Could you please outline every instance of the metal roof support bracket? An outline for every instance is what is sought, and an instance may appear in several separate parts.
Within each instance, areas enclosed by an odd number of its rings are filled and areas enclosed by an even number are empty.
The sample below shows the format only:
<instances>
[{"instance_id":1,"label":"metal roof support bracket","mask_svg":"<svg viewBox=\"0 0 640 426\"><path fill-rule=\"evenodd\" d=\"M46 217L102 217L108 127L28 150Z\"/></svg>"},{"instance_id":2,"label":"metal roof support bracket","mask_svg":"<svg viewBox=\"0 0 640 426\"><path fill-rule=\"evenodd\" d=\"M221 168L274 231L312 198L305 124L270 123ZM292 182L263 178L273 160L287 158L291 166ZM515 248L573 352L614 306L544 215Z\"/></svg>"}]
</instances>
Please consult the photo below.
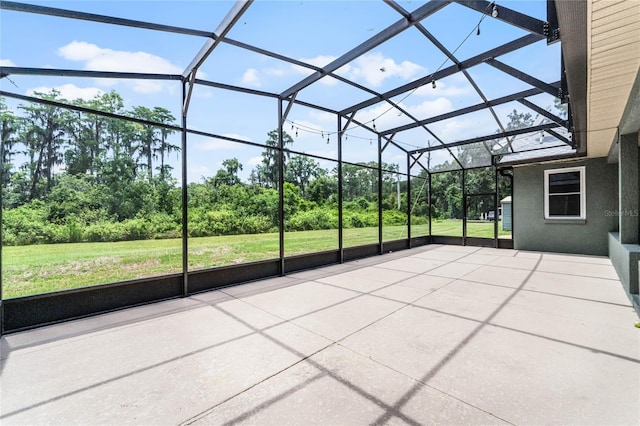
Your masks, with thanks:
<instances>
[{"instance_id":1,"label":"metal roof support bracket","mask_svg":"<svg viewBox=\"0 0 640 426\"><path fill-rule=\"evenodd\" d=\"M296 97L298 93L299 92L295 92L288 100L288 104L281 118L281 125L285 125L284 124L295 102Z\"/></svg>"},{"instance_id":2,"label":"metal roof support bracket","mask_svg":"<svg viewBox=\"0 0 640 426\"><path fill-rule=\"evenodd\" d=\"M231 9L219 25L215 32L215 38L207 40L207 41L190 63L185 69L182 74L185 79L192 73L196 73L198 69L221 41L228 33L234 25L248 8L252 4L253 0L237 0Z\"/></svg>"},{"instance_id":3,"label":"metal roof support bracket","mask_svg":"<svg viewBox=\"0 0 640 426\"><path fill-rule=\"evenodd\" d=\"M187 116L189 106L193 90L196 72L194 70L188 77L184 79L184 83L188 85L186 96L184 97L184 101L182 107L182 116L185 117Z\"/></svg>"},{"instance_id":4,"label":"metal roof support bracket","mask_svg":"<svg viewBox=\"0 0 640 426\"><path fill-rule=\"evenodd\" d=\"M545 22L544 28L545 34L547 38L547 44L549 45L560 41L560 31L557 13L556 9L555 0L547 0L547 22Z\"/></svg>"}]
</instances>

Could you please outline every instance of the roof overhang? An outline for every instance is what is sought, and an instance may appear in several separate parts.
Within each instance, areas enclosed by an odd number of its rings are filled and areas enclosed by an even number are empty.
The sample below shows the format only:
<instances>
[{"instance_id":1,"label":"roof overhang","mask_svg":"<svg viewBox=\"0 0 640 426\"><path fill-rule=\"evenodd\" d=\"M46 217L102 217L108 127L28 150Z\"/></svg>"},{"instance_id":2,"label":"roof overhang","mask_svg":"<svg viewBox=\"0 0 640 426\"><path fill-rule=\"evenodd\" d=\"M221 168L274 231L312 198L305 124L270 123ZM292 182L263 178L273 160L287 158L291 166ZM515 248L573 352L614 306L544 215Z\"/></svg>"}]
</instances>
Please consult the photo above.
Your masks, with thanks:
<instances>
[{"instance_id":1,"label":"roof overhang","mask_svg":"<svg viewBox=\"0 0 640 426\"><path fill-rule=\"evenodd\" d=\"M569 93L574 137L577 153L584 154L587 149L587 65L587 2L581 1L555 1L562 42L562 57L565 67L565 76Z\"/></svg>"},{"instance_id":2,"label":"roof overhang","mask_svg":"<svg viewBox=\"0 0 640 426\"><path fill-rule=\"evenodd\" d=\"M592 157L607 156L613 143L620 135L637 132L640 127L640 83L638 82L640 69L640 1L628 0L623 2L600 1L588 2L588 87L588 98L587 109L588 115L587 156Z\"/></svg>"},{"instance_id":3,"label":"roof overhang","mask_svg":"<svg viewBox=\"0 0 640 426\"><path fill-rule=\"evenodd\" d=\"M565 65L575 137L579 152L590 157L606 157L619 134L636 133L640 127L640 2L634 0L612 1L591 1L560 1L556 3L563 45L563 58Z\"/></svg>"}]
</instances>

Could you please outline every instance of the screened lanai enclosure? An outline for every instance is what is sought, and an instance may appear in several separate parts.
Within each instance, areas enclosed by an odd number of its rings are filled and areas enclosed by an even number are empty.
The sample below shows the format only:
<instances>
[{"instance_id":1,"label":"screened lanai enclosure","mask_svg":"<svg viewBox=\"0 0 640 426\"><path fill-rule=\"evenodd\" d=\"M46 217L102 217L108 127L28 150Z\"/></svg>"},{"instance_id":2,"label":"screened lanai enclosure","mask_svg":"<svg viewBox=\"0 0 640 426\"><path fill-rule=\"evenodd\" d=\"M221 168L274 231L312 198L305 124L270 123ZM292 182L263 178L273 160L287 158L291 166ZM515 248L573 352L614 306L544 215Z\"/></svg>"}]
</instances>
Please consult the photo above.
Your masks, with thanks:
<instances>
[{"instance_id":1,"label":"screened lanai enclosure","mask_svg":"<svg viewBox=\"0 0 640 426\"><path fill-rule=\"evenodd\" d=\"M66 2L50 8L46 2L22 3L1 0L2 216L2 331L7 332L315 267L435 243L511 248L519 225L504 208L511 205L513 165L582 155L584 146L571 104L572 87L566 80L555 1L507 2L433 0L426 2L365 1L289 2L276 1L200 2Z\"/></svg>"}]
</instances>

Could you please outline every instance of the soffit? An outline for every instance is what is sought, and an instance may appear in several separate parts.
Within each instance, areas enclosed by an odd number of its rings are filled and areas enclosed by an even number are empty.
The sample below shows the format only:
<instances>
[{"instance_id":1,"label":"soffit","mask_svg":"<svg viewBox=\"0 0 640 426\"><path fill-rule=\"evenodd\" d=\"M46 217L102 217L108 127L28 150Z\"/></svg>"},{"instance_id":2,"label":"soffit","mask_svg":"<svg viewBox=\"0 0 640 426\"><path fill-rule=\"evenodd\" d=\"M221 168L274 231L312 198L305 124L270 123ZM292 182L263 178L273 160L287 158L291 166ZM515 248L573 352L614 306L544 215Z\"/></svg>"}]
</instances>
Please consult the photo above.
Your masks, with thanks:
<instances>
[{"instance_id":1,"label":"soffit","mask_svg":"<svg viewBox=\"0 0 640 426\"><path fill-rule=\"evenodd\" d=\"M630 97L632 89L640 68L640 0L593 0L590 4L588 41L589 39L588 76L588 126L587 153L589 157L599 157L606 156L615 138Z\"/></svg>"}]
</instances>

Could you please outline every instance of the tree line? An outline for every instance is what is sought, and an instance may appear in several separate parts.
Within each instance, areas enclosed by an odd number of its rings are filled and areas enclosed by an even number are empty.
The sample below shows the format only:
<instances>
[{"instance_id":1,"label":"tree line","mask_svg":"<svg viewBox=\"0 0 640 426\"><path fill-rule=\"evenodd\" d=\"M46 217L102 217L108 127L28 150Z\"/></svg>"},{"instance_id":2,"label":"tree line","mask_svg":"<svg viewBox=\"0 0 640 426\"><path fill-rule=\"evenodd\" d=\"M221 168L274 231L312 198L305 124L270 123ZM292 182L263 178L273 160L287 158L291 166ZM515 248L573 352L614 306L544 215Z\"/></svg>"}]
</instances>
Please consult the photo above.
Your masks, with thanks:
<instances>
[{"instance_id":1,"label":"tree line","mask_svg":"<svg viewBox=\"0 0 640 426\"><path fill-rule=\"evenodd\" d=\"M14 112L0 98L0 173L2 180L2 245L96 241L112 241L180 237L182 225L182 199L180 186L172 174L171 155L180 156L180 147L171 143L172 129L42 104L20 104ZM278 206L279 158L277 129L267 134L261 161L249 173L247 183L239 177L244 165L236 158L227 158L214 174L188 186L188 233L192 237L249 233L274 232L279 228ZM303 155L291 155L285 150L284 185L285 230L335 229L338 225L338 169L324 169L314 158ZM378 226L378 162L362 163L342 165L344 227ZM431 206L427 205L427 173L423 170L412 182L412 224L426 223L430 209L433 218L461 218L462 212L460 172L439 173L432 176L433 194ZM79 99L68 101L55 89L47 93L35 93L41 98L171 126L176 124L176 118L165 108L137 106L126 109L122 97L115 91L98 95L90 100ZM384 163L382 176L383 198L383 224L404 226L407 222L407 176L397 174L398 165ZM491 186L494 178L493 168L467 174L468 188L483 188ZM531 116L517 115L511 120L516 123L530 121ZM282 144L286 148L295 142L285 131ZM450 165L446 163L432 169L447 169ZM458 154L473 155L462 147ZM489 207L476 205L478 212Z\"/></svg>"},{"instance_id":2,"label":"tree line","mask_svg":"<svg viewBox=\"0 0 640 426\"><path fill-rule=\"evenodd\" d=\"M1 138L0 147L3 221L2 245L95 241L113 241L181 237L182 215L181 187L172 175L170 155L180 155L180 147L171 143L172 129L41 104L19 104L14 112L0 98ZM239 175L243 166L237 158L226 159L214 175L188 185L189 235L204 236L244 233L272 232L278 229L278 135L276 130L268 133L260 163L250 171L248 182L242 182ZM318 162L307 156L286 154L285 159L285 229L290 230L337 228L337 170L323 169ZM345 226L377 226L377 163L363 163L359 165L344 165ZM141 106L125 109L122 97L114 91L98 95L90 100L77 99L68 102L57 90L34 94L44 99L173 126L176 120L169 111L159 107L149 108ZM389 175L382 180L390 195L388 205L395 205L396 192L391 190L397 178ZM406 222L406 216L394 215L391 223ZM293 137L284 133L285 146L293 144ZM383 165L392 171L396 165Z\"/></svg>"}]
</instances>

